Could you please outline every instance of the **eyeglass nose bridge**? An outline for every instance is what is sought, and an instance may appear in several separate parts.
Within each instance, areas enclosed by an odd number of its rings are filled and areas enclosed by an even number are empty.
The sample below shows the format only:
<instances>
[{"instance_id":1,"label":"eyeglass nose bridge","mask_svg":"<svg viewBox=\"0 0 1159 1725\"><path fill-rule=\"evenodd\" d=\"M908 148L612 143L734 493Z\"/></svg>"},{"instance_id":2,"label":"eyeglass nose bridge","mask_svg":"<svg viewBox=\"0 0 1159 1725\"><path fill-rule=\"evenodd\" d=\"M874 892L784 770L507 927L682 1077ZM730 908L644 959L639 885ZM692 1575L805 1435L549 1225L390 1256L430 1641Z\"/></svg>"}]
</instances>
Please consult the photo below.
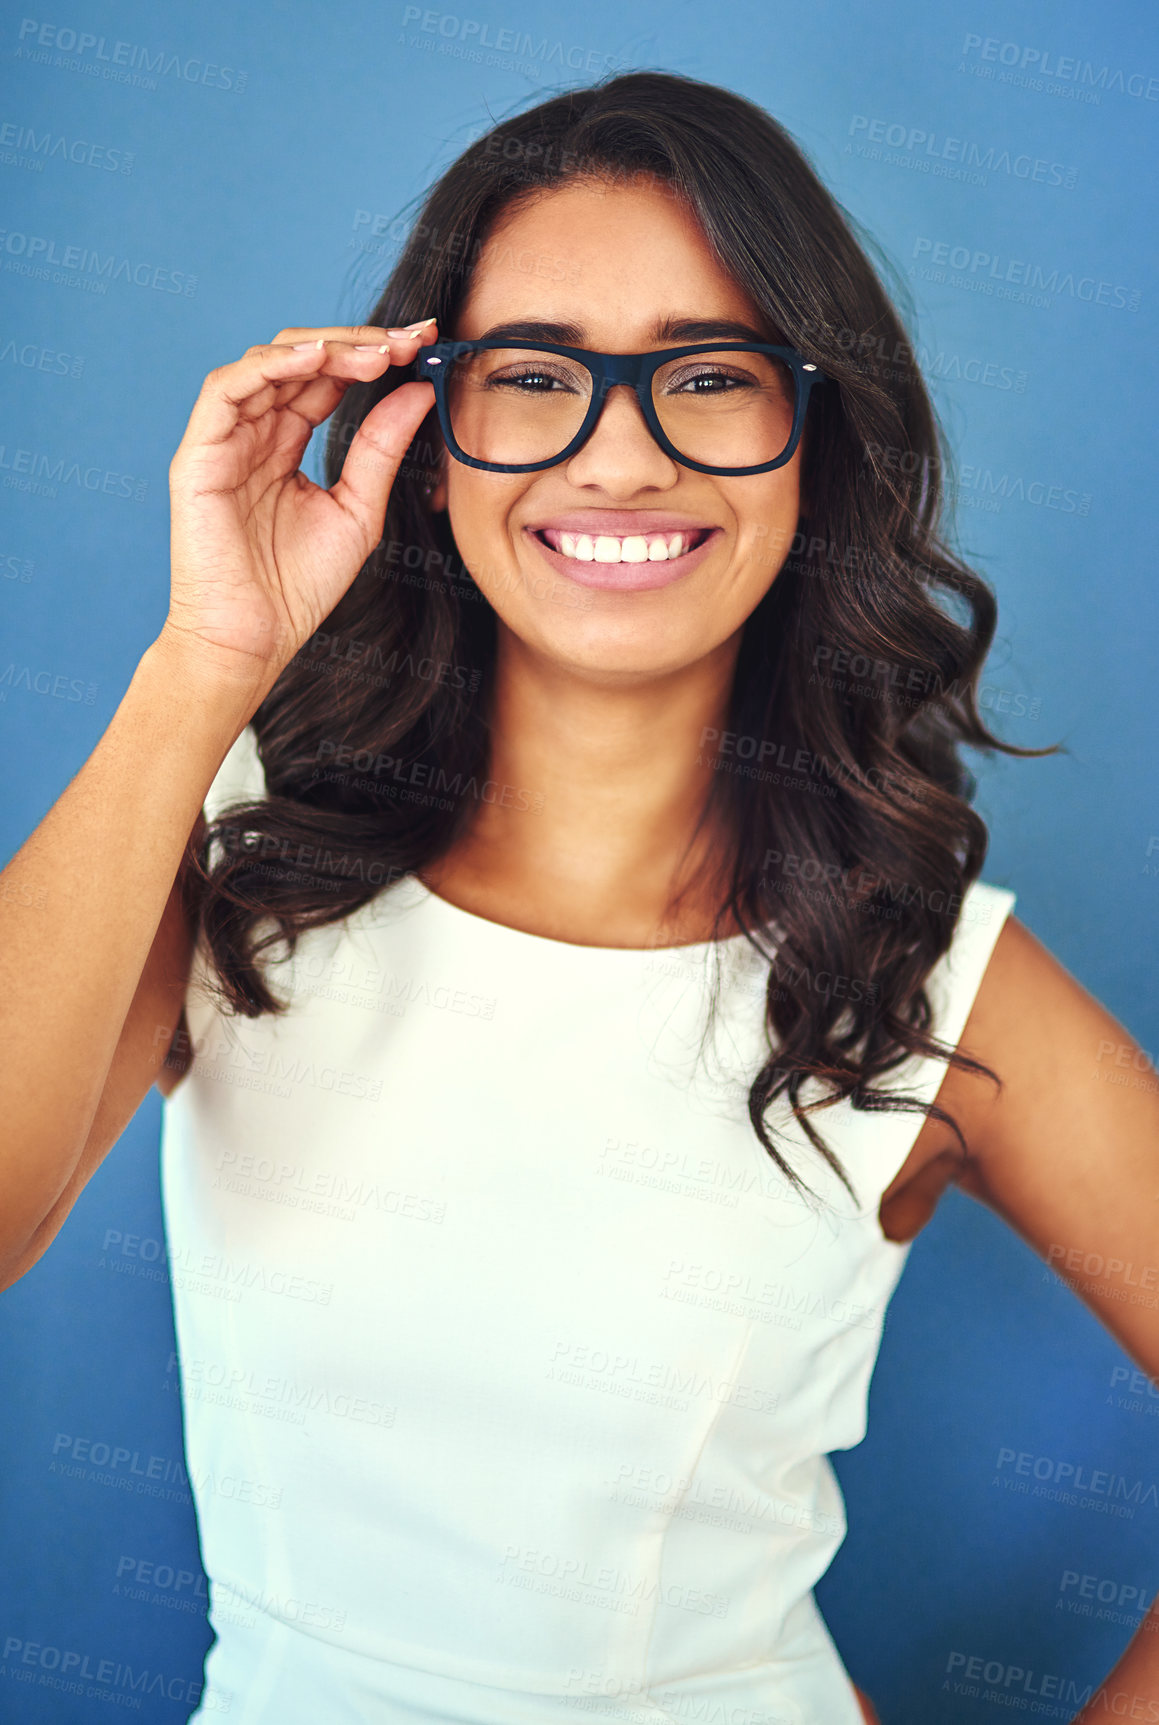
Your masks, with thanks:
<instances>
[{"instance_id":1,"label":"eyeglass nose bridge","mask_svg":"<svg viewBox=\"0 0 1159 1725\"><path fill-rule=\"evenodd\" d=\"M633 390L639 407L646 421L648 416L640 385L646 355L612 355L604 357L600 369L592 374L592 401L589 409L586 442L600 418L610 390L620 384L625 384Z\"/></svg>"},{"instance_id":2,"label":"eyeglass nose bridge","mask_svg":"<svg viewBox=\"0 0 1159 1725\"><path fill-rule=\"evenodd\" d=\"M631 389L640 415L649 436L658 449L671 458L671 452L665 449L657 434L657 427L653 422L655 409L650 396L651 375L655 368L647 364L651 356L646 354L603 355L601 369L592 373L592 396L574 455L586 448L600 423L609 393L616 386L625 385ZM643 387L643 378L647 372L648 388Z\"/></svg>"},{"instance_id":3,"label":"eyeglass nose bridge","mask_svg":"<svg viewBox=\"0 0 1159 1725\"><path fill-rule=\"evenodd\" d=\"M638 392L648 355L633 354L605 356L599 375L595 379L595 392L602 401L611 388L618 384L627 384Z\"/></svg>"},{"instance_id":4,"label":"eyeglass nose bridge","mask_svg":"<svg viewBox=\"0 0 1159 1725\"><path fill-rule=\"evenodd\" d=\"M625 385L633 391L639 411L655 440L655 435L649 422L650 401L645 401L645 393L641 386L647 355L606 355L598 373L593 376L592 404L589 410L587 430L584 439L585 444L596 428L611 390L618 385Z\"/></svg>"}]
</instances>

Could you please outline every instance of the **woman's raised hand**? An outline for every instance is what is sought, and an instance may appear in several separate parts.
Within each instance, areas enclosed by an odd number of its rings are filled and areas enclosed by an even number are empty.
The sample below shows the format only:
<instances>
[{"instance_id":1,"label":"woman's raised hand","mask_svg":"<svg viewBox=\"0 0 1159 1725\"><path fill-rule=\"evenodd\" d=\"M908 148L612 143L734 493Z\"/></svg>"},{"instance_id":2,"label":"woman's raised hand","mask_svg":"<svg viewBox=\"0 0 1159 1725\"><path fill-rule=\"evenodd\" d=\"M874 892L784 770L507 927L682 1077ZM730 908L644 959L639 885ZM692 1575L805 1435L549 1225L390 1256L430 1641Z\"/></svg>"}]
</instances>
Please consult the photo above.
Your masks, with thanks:
<instances>
[{"instance_id":1,"label":"woman's raised hand","mask_svg":"<svg viewBox=\"0 0 1159 1725\"><path fill-rule=\"evenodd\" d=\"M333 412L349 383L379 378L389 365L405 365L437 334L434 318L402 330L352 327L283 330L268 345L251 347L242 358L207 375L170 468L172 571L170 605L162 637L265 691L341 598L381 537L389 492L408 446L435 399L431 384L408 380L375 405L356 429L338 482L328 491L309 480L298 467L313 431Z\"/></svg>"}]
</instances>

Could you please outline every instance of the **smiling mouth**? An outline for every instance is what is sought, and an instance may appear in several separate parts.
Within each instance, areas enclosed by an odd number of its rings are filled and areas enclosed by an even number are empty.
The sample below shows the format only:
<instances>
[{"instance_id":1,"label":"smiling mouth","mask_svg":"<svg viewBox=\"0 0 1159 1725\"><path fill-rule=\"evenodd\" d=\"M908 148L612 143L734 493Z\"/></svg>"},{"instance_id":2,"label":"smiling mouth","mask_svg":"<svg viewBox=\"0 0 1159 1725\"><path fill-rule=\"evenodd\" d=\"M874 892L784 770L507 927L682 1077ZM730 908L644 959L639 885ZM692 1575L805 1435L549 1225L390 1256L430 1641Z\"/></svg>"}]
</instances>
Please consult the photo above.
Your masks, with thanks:
<instances>
[{"instance_id":1,"label":"smiling mouth","mask_svg":"<svg viewBox=\"0 0 1159 1725\"><path fill-rule=\"evenodd\" d=\"M613 563L641 563L674 562L701 545L715 529L704 527L677 532L630 535L583 534L551 528L533 529L534 536L551 549L564 556L580 562Z\"/></svg>"}]
</instances>

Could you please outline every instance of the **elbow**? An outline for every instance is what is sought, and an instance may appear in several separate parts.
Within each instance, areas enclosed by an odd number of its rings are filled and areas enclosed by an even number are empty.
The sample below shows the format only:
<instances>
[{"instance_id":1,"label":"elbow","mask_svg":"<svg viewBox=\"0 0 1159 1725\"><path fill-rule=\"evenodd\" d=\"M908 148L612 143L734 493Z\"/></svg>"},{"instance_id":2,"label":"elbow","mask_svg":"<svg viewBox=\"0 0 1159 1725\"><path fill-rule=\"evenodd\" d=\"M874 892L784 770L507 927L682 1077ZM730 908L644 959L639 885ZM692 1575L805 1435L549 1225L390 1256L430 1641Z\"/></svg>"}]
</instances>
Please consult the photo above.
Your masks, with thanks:
<instances>
[{"instance_id":1,"label":"elbow","mask_svg":"<svg viewBox=\"0 0 1159 1725\"><path fill-rule=\"evenodd\" d=\"M0 1238L0 1293L6 1292L28 1272L42 1257L55 1236L57 1227L50 1228L48 1218L31 1234L17 1240Z\"/></svg>"}]
</instances>

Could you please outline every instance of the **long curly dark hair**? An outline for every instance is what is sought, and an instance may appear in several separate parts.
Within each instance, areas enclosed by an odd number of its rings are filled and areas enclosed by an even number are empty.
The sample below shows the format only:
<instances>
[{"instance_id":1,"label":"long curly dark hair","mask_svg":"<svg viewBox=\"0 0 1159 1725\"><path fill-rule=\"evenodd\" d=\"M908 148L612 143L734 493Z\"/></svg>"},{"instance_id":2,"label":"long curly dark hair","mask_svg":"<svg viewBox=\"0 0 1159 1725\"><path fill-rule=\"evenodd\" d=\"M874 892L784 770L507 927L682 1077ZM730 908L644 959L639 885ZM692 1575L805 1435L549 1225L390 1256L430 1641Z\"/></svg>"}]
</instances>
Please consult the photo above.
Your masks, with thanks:
<instances>
[{"instance_id":1,"label":"long curly dark hair","mask_svg":"<svg viewBox=\"0 0 1159 1725\"><path fill-rule=\"evenodd\" d=\"M1058 751L1015 747L992 734L979 715L978 682L998 616L991 588L950 549L941 526L949 453L899 314L866 254L871 249L789 136L760 106L708 82L643 70L561 93L504 119L462 153L429 190L368 324L395 327L433 312L448 336L498 215L574 176L649 177L690 207L724 267L786 342L819 364L830 381L813 392L802 458L803 513L791 545L769 546L770 587L743 627L726 732L701 738L716 767L704 814L736 838L719 863L719 930L738 925L770 960L767 1009L773 1054L752 1081L747 1110L760 1141L791 1183L810 1191L774 1143L765 1114L780 1096L853 1197L848 1175L806 1115L846 1096L858 1110L915 1109L946 1122L967 1152L957 1121L938 1105L874 1091L873 1080L915 1054L998 1075L933 1039L925 978L950 945L963 895L982 869L988 841L959 745L1029 757ZM286 1010L264 981L260 960L270 944L349 916L394 881L440 857L469 823L479 800L507 793L488 779L488 715L493 685L495 615L459 558L445 513L432 514L422 497L443 445L433 410L415 436L391 493L381 541L322 627L285 668L252 719L268 795L225 810L189 848L190 904L217 974L219 1005L246 1016ZM362 417L404 374L349 386L327 429L325 483L333 486Z\"/></svg>"}]
</instances>

